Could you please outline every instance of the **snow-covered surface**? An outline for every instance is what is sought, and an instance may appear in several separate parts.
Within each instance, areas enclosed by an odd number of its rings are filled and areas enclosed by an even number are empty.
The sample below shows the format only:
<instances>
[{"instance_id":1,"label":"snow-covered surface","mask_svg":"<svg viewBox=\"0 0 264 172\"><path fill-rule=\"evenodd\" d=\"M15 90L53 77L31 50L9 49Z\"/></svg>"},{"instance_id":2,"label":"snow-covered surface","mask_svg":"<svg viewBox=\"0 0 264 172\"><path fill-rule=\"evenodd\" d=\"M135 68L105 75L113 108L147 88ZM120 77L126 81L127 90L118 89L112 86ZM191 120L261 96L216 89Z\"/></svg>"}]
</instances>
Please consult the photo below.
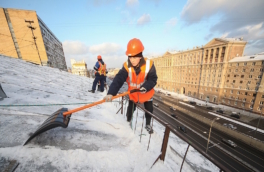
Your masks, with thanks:
<instances>
[{"instance_id":1,"label":"snow-covered surface","mask_svg":"<svg viewBox=\"0 0 264 172\"><path fill-rule=\"evenodd\" d=\"M52 113L63 107L71 109L81 106L81 103L85 104L100 100L106 95L106 91L102 93L98 91L94 94L87 92L91 88L93 80L89 78L75 75L53 68L31 64L18 59L0 56L0 82L4 90L8 97L0 101L0 158L4 158L10 160L16 160L20 163L16 171L127 171L179 171L186 149L188 145L176 136L171 133L165 161L159 161L151 168L152 165L160 153L164 131L164 127L161 124L154 122L154 134L151 135L150 145L148 150L149 135L144 128L140 143L140 135L142 126L143 112L138 111L138 118L136 118L137 110L134 114L132 129L124 116L116 113L120 107L119 102L105 103L73 114L70 122L68 128L64 129L59 127L45 132L39 135L32 140L24 147L24 143ZM183 171L218 171L220 170L191 147L190 148L183 166Z\"/></svg>"},{"instance_id":2,"label":"snow-covered surface","mask_svg":"<svg viewBox=\"0 0 264 172\"><path fill-rule=\"evenodd\" d=\"M244 123L240 122L236 120L233 120L229 118L225 117L221 115L216 114L216 113L211 112L207 112L210 114L224 119L237 124L241 125L254 130L257 128L252 126L251 126ZM264 133L264 130L258 128L258 132Z\"/></svg>"}]
</instances>

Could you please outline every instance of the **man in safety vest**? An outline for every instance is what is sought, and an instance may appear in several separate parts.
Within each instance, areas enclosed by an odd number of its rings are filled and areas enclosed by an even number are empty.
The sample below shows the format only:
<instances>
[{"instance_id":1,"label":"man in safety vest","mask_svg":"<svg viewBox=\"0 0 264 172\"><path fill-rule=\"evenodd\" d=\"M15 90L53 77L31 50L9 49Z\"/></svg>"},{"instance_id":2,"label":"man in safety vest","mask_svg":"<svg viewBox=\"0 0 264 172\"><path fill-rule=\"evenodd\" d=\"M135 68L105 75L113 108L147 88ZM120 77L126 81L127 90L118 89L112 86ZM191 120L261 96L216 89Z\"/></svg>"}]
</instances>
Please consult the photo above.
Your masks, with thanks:
<instances>
[{"instance_id":1,"label":"man in safety vest","mask_svg":"<svg viewBox=\"0 0 264 172\"><path fill-rule=\"evenodd\" d=\"M88 91L94 93L96 89L96 86L99 80L100 83L104 83L105 82L106 70L106 65L102 59L101 55L98 55L97 57L98 61L96 63L94 67L95 73L95 78L93 83L92 90L90 90ZM100 91L103 92L104 90L104 84L100 84Z\"/></svg>"},{"instance_id":2,"label":"man in safety vest","mask_svg":"<svg viewBox=\"0 0 264 172\"><path fill-rule=\"evenodd\" d=\"M115 96L126 80L128 86L128 90L136 89L140 89L142 92L136 92L129 95L129 104L127 110L127 121L130 122L133 114L136 108L135 103L144 103L145 109L152 113L153 111L153 102L152 102L154 94L154 89L153 89L157 82L158 77L157 76L155 67L153 61L148 59L144 58L142 53L144 49L142 42L138 39L134 38L129 41L127 47L126 55L128 56L128 60L124 63L122 68L115 77L109 89L108 94L103 98L107 101L112 101L112 96ZM153 131L150 125L151 119L151 115L145 113L146 120L146 124L145 129L151 134Z\"/></svg>"}]
</instances>

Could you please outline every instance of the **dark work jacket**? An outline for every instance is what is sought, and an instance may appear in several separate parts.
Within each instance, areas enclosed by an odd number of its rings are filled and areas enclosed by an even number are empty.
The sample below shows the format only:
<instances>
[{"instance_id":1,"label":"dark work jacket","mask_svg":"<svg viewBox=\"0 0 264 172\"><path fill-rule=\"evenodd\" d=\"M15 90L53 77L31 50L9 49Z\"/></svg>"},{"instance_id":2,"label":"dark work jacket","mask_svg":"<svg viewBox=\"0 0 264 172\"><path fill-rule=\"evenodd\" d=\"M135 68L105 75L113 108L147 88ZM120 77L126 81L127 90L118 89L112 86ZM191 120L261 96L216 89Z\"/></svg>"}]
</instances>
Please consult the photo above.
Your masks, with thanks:
<instances>
[{"instance_id":1,"label":"dark work jacket","mask_svg":"<svg viewBox=\"0 0 264 172\"><path fill-rule=\"evenodd\" d=\"M115 96L118 92L119 90L126 81L128 77L128 73L124 66L123 66L121 70L119 70L110 86L109 90L107 94L109 94ZM144 83L141 87L143 87L148 91L152 89L157 84L157 80L158 78L156 72L156 68L155 70L154 62L150 70L149 71ZM135 67L134 68L137 75L141 72L140 70L140 66L141 66L146 63L144 59L145 58L142 58L139 64L139 67ZM129 60L128 61L128 67L132 67L132 66Z\"/></svg>"}]
</instances>

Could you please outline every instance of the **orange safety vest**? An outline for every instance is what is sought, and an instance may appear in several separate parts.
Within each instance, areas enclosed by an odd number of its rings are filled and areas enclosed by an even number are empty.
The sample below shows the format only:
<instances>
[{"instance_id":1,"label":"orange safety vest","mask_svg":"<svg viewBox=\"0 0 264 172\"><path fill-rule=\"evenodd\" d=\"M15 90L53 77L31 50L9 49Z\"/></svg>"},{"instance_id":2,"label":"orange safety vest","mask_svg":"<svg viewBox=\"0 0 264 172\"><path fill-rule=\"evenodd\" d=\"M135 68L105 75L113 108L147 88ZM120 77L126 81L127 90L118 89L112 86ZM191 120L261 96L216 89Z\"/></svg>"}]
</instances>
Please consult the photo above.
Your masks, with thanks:
<instances>
[{"instance_id":1,"label":"orange safety vest","mask_svg":"<svg viewBox=\"0 0 264 172\"><path fill-rule=\"evenodd\" d=\"M146 63L140 67L141 69L140 73L137 76L133 67L129 67L128 69L128 62L126 62L124 63L124 67L127 71L128 73L128 77L126 81L128 85L128 91L135 89L139 89L143 84L145 81L149 71L151 68L153 64L153 61L145 58ZM145 93L136 92L128 95L131 101L143 103L150 100L153 96L155 92L153 88L151 90Z\"/></svg>"},{"instance_id":2,"label":"orange safety vest","mask_svg":"<svg viewBox=\"0 0 264 172\"><path fill-rule=\"evenodd\" d=\"M102 65L100 61L99 62L100 68L99 66L98 72L101 76L102 73L105 77L106 75L106 64Z\"/></svg>"}]
</instances>

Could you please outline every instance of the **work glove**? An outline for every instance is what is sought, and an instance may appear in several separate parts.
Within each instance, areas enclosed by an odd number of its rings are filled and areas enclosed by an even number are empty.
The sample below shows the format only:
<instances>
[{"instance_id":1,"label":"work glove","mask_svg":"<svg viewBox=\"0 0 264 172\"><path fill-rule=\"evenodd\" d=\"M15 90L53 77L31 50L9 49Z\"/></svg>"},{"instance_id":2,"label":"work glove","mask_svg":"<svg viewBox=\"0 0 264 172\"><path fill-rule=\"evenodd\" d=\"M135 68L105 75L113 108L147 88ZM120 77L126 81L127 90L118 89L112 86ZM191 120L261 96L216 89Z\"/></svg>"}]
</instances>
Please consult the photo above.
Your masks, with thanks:
<instances>
[{"instance_id":1,"label":"work glove","mask_svg":"<svg viewBox=\"0 0 264 172\"><path fill-rule=\"evenodd\" d=\"M106 102L112 102L112 98L113 96L109 94L107 95L103 98Z\"/></svg>"},{"instance_id":2,"label":"work glove","mask_svg":"<svg viewBox=\"0 0 264 172\"><path fill-rule=\"evenodd\" d=\"M140 90L141 93L146 93L148 91L143 87L141 87Z\"/></svg>"}]
</instances>

